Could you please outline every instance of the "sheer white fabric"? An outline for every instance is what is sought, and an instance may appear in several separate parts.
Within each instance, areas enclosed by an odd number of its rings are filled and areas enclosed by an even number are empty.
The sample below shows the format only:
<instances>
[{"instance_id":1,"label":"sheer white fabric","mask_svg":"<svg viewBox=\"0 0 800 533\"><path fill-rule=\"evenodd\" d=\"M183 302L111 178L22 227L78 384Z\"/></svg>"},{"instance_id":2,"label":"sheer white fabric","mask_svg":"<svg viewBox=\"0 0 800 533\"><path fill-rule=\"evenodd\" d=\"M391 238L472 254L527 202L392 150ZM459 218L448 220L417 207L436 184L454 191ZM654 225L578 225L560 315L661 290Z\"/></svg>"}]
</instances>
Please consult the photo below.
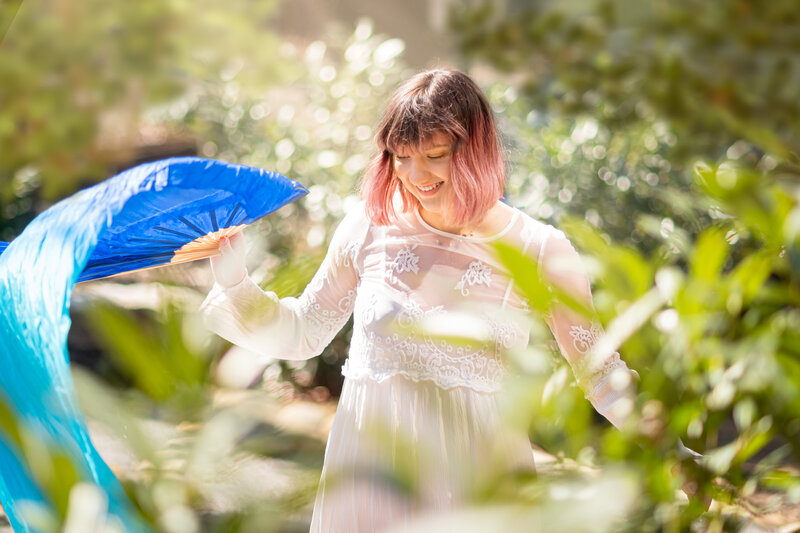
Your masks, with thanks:
<instances>
[{"instance_id":1,"label":"sheer white fabric","mask_svg":"<svg viewBox=\"0 0 800 533\"><path fill-rule=\"evenodd\" d=\"M362 205L348 214L337 229L324 262L300 298L279 298L258 288L250 278L228 289L215 284L202 307L209 328L231 341L268 358L301 359L318 355L353 313L354 323L349 357L344 366L345 383L329 439L311 529L315 532L379 531L384 525L400 523L422 511L450 508L467 497L476 480L501 464L511 468L534 468L528 437L504 427L497 395L504 376L503 354L528 343L527 306L494 256L489 242L503 239L535 257L551 281L590 304L589 285L574 249L562 233L516 210L504 231L490 238L470 238L445 233L427 225L417 213L408 214L389 227L371 224ZM590 402L617 426L623 420L614 410L626 394L611 385L614 370L628 370L617 354L588 358L600 332L597 327L566 309L555 309L547 321ZM419 487L416 498L408 498L402 487ZM397 478L399 471L411 477Z\"/></svg>"}]
</instances>

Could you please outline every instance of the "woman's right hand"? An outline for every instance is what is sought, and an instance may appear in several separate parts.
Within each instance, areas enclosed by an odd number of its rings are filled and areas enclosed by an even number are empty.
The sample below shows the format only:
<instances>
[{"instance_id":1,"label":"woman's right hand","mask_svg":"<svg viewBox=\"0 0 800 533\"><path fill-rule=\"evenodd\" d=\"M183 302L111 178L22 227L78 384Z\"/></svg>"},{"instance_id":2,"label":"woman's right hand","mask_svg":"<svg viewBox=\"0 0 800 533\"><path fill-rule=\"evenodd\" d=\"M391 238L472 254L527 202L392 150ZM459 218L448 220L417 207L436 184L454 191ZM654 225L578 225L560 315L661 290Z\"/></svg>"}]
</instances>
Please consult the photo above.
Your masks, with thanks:
<instances>
[{"instance_id":1,"label":"woman's right hand","mask_svg":"<svg viewBox=\"0 0 800 533\"><path fill-rule=\"evenodd\" d=\"M210 259L212 273L217 284L226 288L239 284L247 276L246 257L246 242L243 233L239 232L229 237L222 237L219 242L219 248L220 254Z\"/></svg>"}]
</instances>

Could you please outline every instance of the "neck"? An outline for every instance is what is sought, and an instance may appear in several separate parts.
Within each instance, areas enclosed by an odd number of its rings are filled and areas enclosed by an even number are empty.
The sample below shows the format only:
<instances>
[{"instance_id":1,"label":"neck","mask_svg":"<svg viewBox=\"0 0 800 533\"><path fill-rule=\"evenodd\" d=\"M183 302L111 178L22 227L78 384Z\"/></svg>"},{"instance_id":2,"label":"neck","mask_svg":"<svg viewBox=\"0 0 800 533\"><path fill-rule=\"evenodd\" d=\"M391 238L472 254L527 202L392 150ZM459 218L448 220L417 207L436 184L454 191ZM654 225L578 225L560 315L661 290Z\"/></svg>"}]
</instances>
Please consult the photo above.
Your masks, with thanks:
<instances>
[{"instance_id":1,"label":"neck","mask_svg":"<svg viewBox=\"0 0 800 533\"><path fill-rule=\"evenodd\" d=\"M494 235L503 229L508 222L509 217L505 212L504 205L498 201L480 221L466 224L456 224L440 213L434 213L424 210L419 210L420 215L425 222L432 227L444 232L462 236L477 237L484 237Z\"/></svg>"},{"instance_id":2,"label":"neck","mask_svg":"<svg viewBox=\"0 0 800 533\"><path fill-rule=\"evenodd\" d=\"M432 227L444 232L459 235L465 235L473 231L471 228L465 225L459 225L452 222L442 215L421 210L420 215L426 223Z\"/></svg>"}]
</instances>

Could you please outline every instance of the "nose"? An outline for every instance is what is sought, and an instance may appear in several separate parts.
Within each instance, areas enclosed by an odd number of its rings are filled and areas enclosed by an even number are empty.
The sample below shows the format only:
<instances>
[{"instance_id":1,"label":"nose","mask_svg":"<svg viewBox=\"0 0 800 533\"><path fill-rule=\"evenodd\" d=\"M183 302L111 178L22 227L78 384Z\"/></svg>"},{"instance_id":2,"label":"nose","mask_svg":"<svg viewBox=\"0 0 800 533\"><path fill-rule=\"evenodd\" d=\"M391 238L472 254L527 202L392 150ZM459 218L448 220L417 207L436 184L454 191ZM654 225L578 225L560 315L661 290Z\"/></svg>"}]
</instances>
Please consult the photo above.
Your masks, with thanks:
<instances>
[{"instance_id":1,"label":"nose","mask_svg":"<svg viewBox=\"0 0 800 533\"><path fill-rule=\"evenodd\" d=\"M409 171L409 180L414 183L420 183L424 184L428 176L428 172L424 162L420 161L416 161L412 159Z\"/></svg>"}]
</instances>

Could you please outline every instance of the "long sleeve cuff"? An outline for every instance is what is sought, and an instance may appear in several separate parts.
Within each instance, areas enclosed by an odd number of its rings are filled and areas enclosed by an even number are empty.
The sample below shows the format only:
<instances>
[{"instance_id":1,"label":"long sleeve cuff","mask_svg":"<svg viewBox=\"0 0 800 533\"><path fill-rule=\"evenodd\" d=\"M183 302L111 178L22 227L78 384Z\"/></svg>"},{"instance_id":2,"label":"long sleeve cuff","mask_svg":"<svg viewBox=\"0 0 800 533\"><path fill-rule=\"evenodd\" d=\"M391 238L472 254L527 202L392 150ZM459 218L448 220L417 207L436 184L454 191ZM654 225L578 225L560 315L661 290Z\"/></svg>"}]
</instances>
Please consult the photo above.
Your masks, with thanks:
<instances>
[{"instance_id":1,"label":"long sleeve cuff","mask_svg":"<svg viewBox=\"0 0 800 533\"><path fill-rule=\"evenodd\" d=\"M638 380L638 373L628 368L618 357L613 365L604 371L603 375L594 380L590 389L586 390L586 398L591 402L595 409L612 423L615 427L622 428L633 411L634 403L634 390L633 383Z\"/></svg>"}]
</instances>

